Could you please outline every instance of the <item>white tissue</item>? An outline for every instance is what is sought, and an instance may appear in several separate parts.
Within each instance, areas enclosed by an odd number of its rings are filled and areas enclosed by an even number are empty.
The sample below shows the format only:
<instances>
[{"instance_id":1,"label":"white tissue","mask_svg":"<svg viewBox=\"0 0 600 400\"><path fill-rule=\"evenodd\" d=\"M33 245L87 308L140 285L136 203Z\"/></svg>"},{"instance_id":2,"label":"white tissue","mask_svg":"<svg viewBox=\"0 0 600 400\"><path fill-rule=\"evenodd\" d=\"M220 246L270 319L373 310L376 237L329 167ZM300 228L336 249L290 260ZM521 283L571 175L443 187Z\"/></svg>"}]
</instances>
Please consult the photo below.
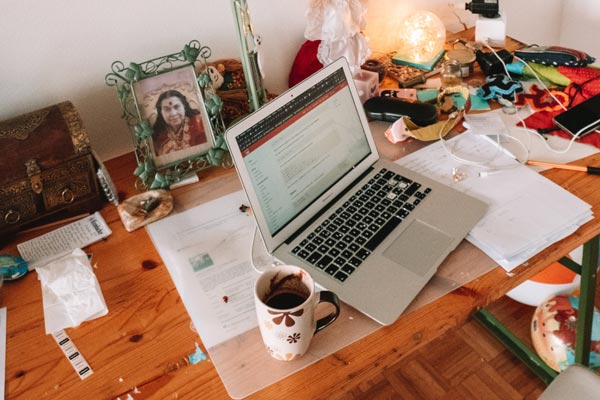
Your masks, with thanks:
<instances>
[{"instance_id":1,"label":"white tissue","mask_svg":"<svg viewBox=\"0 0 600 400\"><path fill-rule=\"evenodd\" d=\"M81 249L76 249L71 253L36 269L38 278L41 282L46 333L51 334L65 328L77 326L86 320L90 320L107 314L108 312L99 284L86 255Z\"/></svg>"}]
</instances>

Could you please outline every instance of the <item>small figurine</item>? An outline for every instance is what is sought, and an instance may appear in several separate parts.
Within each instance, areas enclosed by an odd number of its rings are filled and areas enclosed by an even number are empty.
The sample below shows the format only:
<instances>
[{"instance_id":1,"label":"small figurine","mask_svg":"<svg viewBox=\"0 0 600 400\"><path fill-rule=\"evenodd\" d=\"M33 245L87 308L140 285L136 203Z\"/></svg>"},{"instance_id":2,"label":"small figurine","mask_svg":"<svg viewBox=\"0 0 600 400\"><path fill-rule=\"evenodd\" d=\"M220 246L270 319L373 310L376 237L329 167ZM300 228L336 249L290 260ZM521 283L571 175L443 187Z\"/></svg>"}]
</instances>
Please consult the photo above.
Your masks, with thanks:
<instances>
[{"instance_id":1,"label":"small figurine","mask_svg":"<svg viewBox=\"0 0 600 400\"><path fill-rule=\"evenodd\" d=\"M216 66L212 66L212 65L207 67L207 71L211 80L213 88L216 90L219 90L225 82L224 75L225 68L223 64L219 64Z\"/></svg>"}]
</instances>

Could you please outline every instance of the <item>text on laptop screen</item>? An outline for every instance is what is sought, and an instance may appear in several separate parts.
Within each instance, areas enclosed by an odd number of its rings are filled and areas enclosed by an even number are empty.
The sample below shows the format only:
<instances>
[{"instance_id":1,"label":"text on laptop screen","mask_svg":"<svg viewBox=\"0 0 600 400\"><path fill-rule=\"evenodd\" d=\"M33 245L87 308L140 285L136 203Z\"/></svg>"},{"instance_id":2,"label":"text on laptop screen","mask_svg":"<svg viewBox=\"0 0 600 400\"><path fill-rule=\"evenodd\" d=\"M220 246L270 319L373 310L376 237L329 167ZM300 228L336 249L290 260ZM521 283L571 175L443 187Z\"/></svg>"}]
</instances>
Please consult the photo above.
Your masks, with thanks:
<instances>
[{"instance_id":1,"label":"text on laptop screen","mask_svg":"<svg viewBox=\"0 0 600 400\"><path fill-rule=\"evenodd\" d=\"M341 68L300 94L240 135L236 139L265 216L270 232L274 235L330 188L358 163L371 153L345 74Z\"/></svg>"}]
</instances>

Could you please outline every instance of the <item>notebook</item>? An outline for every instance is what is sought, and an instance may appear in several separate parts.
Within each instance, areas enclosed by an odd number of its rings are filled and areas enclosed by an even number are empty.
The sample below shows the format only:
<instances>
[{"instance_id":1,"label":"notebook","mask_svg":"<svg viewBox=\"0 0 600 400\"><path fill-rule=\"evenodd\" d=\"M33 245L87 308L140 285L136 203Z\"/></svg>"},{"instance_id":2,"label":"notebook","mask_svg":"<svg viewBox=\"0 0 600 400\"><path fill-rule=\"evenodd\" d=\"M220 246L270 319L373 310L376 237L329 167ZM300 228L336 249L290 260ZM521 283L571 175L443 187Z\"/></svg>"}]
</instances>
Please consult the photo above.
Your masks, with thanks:
<instances>
[{"instance_id":1,"label":"notebook","mask_svg":"<svg viewBox=\"0 0 600 400\"><path fill-rule=\"evenodd\" d=\"M308 270L319 285L336 293L341 300L384 325L391 324L398 318L436 271L438 267L486 212L485 203L386 160L380 159L347 62L342 58L320 70L228 129L225 136L242 185L246 193L267 251L281 262L299 266Z\"/></svg>"}]
</instances>

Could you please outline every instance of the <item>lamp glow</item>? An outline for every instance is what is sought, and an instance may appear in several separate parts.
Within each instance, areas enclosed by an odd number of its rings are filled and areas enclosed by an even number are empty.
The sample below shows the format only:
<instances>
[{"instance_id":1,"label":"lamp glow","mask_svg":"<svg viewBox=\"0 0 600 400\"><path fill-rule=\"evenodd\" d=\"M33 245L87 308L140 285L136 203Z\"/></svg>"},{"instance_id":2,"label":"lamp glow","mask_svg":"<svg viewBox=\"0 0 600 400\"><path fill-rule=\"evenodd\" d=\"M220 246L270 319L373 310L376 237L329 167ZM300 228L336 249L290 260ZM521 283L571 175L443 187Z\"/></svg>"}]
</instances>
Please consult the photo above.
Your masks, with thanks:
<instances>
[{"instance_id":1,"label":"lamp glow","mask_svg":"<svg viewBox=\"0 0 600 400\"><path fill-rule=\"evenodd\" d=\"M444 46L446 38L446 34L445 27L441 20L433 13L426 11L417 11L407 17L401 22L399 30L400 42L401 44L398 52L405 60L413 63L417 63L429 61L435 58L442 50Z\"/></svg>"}]
</instances>

